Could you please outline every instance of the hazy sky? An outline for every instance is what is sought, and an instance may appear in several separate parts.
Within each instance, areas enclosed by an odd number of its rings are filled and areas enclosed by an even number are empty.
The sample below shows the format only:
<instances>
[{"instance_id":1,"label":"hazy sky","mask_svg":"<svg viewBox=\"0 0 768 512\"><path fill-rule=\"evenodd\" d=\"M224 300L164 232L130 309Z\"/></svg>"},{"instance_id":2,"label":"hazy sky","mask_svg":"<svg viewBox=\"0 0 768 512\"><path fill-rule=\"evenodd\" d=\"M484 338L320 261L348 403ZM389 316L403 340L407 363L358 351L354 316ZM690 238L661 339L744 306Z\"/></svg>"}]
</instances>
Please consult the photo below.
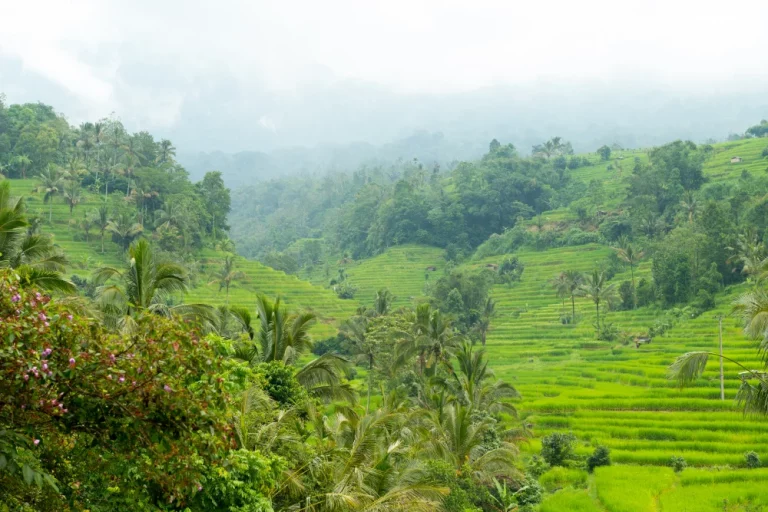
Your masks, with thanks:
<instances>
[{"instance_id":1,"label":"hazy sky","mask_svg":"<svg viewBox=\"0 0 768 512\"><path fill-rule=\"evenodd\" d=\"M0 90L12 101L43 101L66 113L73 122L105 116L114 110L130 125L152 130L171 130L181 122L208 118L213 110L247 110L262 131L276 133L285 127L288 105L303 104L341 84L360 83L391 95L455 94L503 84L555 83L567 88L570 83L596 81L620 86L646 81L698 92L765 85L768 81L768 3L763 0L720 2L695 0L638 1L392 0L308 0L304 1L226 0L201 2L186 0L119 1L103 0L0 0Z\"/></svg>"}]
</instances>

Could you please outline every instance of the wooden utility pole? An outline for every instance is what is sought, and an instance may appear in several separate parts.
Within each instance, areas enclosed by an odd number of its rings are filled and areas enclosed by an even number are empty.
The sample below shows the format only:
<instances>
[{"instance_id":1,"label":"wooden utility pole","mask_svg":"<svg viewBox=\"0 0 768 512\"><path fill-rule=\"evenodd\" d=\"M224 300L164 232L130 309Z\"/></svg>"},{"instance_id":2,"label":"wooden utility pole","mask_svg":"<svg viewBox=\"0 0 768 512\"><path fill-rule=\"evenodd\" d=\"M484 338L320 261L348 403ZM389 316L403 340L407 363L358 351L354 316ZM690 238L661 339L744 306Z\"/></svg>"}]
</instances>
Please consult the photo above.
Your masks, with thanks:
<instances>
[{"instance_id":1,"label":"wooden utility pole","mask_svg":"<svg viewBox=\"0 0 768 512\"><path fill-rule=\"evenodd\" d=\"M721 400L725 401L724 386L724 369L723 350L722 327L722 315L718 315L719 329L719 348L720 362L720 388Z\"/></svg>"}]
</instances>

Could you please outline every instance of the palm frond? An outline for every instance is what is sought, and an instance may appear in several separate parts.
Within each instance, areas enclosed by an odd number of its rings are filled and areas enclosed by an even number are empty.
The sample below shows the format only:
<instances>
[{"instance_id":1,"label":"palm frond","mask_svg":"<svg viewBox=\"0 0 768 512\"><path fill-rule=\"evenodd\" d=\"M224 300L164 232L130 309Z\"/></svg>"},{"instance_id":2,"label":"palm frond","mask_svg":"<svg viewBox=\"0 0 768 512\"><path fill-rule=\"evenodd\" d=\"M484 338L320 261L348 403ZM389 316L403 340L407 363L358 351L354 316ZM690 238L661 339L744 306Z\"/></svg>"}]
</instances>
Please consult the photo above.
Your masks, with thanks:
<instances>
[{"instance_id":1,"label":"palm frond","mask_svg":"<svg viewBox=\"0 0 768 512\"><path fill-rule=\"evenodd\" d=\"M704 371L710 354L707 352L689 352L678 357L668 370L669 379L678 381L680 386L688 385L698 379Z\"/></svg>"}]
</instances>

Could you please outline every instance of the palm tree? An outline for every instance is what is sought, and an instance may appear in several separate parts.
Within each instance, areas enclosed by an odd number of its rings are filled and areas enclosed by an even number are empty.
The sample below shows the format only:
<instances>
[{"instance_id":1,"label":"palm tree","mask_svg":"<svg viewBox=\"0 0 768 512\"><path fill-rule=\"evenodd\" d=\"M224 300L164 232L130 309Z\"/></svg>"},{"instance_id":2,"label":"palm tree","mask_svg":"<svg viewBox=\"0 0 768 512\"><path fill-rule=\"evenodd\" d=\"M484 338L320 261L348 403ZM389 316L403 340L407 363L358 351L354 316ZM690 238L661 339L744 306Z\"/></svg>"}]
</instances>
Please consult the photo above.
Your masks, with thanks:
<instances>
[{"instance_id":1,"label":"palm tree","mask_svg":"<svg viewBox=\"0 0 768 512\"><path fill-rule=\"evenodd\" d=\"M635 249L631 243L625 241L621 247L617 248L617 254L619 258L630 266L632 287L634 291L635 288L634 268L645 255L643 251Z\"/></svg>"},{"instance_id":2,"label":"palm tree","mask_svg":"<svg viewBox=\"0 0 768 512\"><path fill-rule=\"evenodd\" d=\"M144 310L168 316L174 313L197 318L207 315L209 307L197 304L169 306L168 301L172 294L186 292L188 288L187 272L180 264L159 260L148 241L141 239L129 246L127 262L125 268L105 267L96 270L93 279L97 287L97 302L107 318L107 323L126 332L131 332L134 326L133 317Z\"/></svg>"},{"instance_id":3,"label":"palm tree","mask_svg":"<svg viewBox=\"0 0 768 512\"><path fill-rule=\"evenodd\" d=\"M521 397L514 386L496 378L496 376L488 366L485 349L475 350L470 343L464 343L456 354L456 360L459 369L453 374L458 387L455 391L455 395L460 397L464 403L470 404L477 409L493 414L504 412L517 417L517 409L506 400Z\"/></svg>"},{"instance_id":4,"label":"palm tree","mask_svg":"<svg viewBox=\"0 0 768 512\"><path fill-rule=\"evenodd\" d=\"M489 296L485 303L481 316L476 325L478 331L480 335L482 346L485 346L488 332L490 328L491 320L495 313L495 303Z\"/></svg>"},{"instance_id":5,"label":"palm tree","mask_svg":"<svg viewBox=\"0 0 768 512\"><path fill-rule=\"evenodd\" d=\"M44 192L44 203L49 203L49 225L52 221L52 203L55 196L62 192L65 183L64 180L66 176L58 171L58 170L50 164L47 169L41 172L39 176L41 182L37 189L38 192Z\"/></svg>"},{"instance_id":6,"label":"palm tree","mask_svg":"<svg viewBox=\"0 0 768 512\"><path fill-rule=\"evenodd\" d=\"M572 316L571 321L574 325L576 322L575 307L575 297L579 294L584 282L584 274L574 270L564 271L563 275L566 285L567 292L571 299L572 305Z\"/></svg>"},{"instance_id":7,"label":"palm tree","mask_svg":"<svg viewBox=\"0 0 768 512\"><path fill-rule=\"evenodd\" d=\"M123 250L127 250L131 243L143 230L143 226L135 222L133 218L127 213L123 213L115 220L111 220L107 223L106 230L112 233L113 240L119 244Z\"/></svg>"},{"instance_id":8,"label":"palm tree","mask_svg":"<svg viewBox=\"0 0 768 512\"><path fill-rule=\"evenodd\" d=\"M17 167L20 171L21 177L22 179L26 179L26 174L27 170L32 163L31 159L25 154L14 156L12 160L13 165Z\"/></svg>"},{"instance_id":9,"label":"palm tree","mask_svg":"<svg viewBox=\"0 0 768 512\"><path fill-rule=\"evenodd\" d=\"M99 229L101 241L101 253L104 254L104 235L110 224L109 212L107 204L103 204L95 211L95 215L93 215L95 225Z\"/></svg>"},{"instance_id":10,"label":"palm tree","mask_svg":"<svg viewBox=\"0 0 768 512\"><path fill-rule=\"evenodd\" d=\"M0 268L10 268L20 275L23 283L48 290L69 293L75 292L75 286L63 276L67 261L51 242L50 237L26 232L29 223L26 217L23 200L19 198L11 198L9 181L2 181L0 185Z\"/></svg>"},{"instance_id":11,"label":"palm tree","mask_svg":"<svg viewBox=\"0 0 768 512\"><path fill-rule=\"evenodd\" d=\"M736 365L742 370L739 374L740 386L735 399L743 408L745 414L754 414L762 416L768 416L768 356L768 297L768 293L762 288L756 288L745 293L734 302L734 311L741 314L744 325L744 331L747 336L757 341L758 352L762 360L762 369L750 369L740 362L721 354L705 351L690 352L679 356L669 368L669 378L677 381L681 386L690 385L700 377L705 370L710 356L720 357L724 360Z\"/></svg>"},{"instance_id":12,"label":"palm tree","mask_svg":"<svg viewBox=\"0 0 768 512\"><path fill-rule=\"evenodd\" d=\"M459 339L454 332L448 320L439 310L433 310L429 304L419 304L410 319L410 329L406 332L397 333L402 338L396 349L396 355L397 365L402 364L416 356L418 363L420 375L424 375L425 369L432 369L430 373L434 374L439 366L443 365L449 368L449 362L454 350L458 345Z\"/></svg>"},{"instance_id":13,"label":"palm tree","mask_svg":"<svg viewBox=\"0 0 768 512\"><path fill-rule=\"evenodd\" d=\"M581 288L581 294L586 297L590 298L594 302L596 309L596 316L597 320L596 324L597 338L600 339L600 303L607 301L615 296L615 284L609 284L604 273L594 270L591 274L587 276L584 283Z\"/></svg>"},{"instance_id":14,"label":"palm tree","mask_svg":"<svg viewBox=\"0 0 768 512\"><path fill-rule=\"evenodd\" d=\"M374 337L368 335L368 318L364 316L356 316L351 319L342 325L341 332L349 341L351 345L351 350L359 362L365 362L368 366L368 375L366 413L370 412L370 403L374 374L374 368L379 352L379 345Z\"/></svg>"},{"instance_id":15,"label":"palm tree","mask_svg":"<svg viewBox=\"0 0 768 512\"><path fill-rule=\"evenodd\" d=\"M219 293L222 289L226 289L226 304L229 305L229 291L232 281L236 279L240 279L245 277L245 274L241 271L235 270L235 261L234 256L228 255L224 258L224 263L220 270L215 275L215 279L208 284L219 283Z\"/></svg>"},{"instance_id":16,"label":"palm tree","mask_svg":"<svg viewBox=\"0 0 768 512\"><path fill-rule=\"evenodd\" d=\"M160 141L158 155L155 163L162 164L172 161L171 160L175 157L176 151L170 140L164 139Z\"/></svg>"},{"instance_id":17,"label":"palm tree","mask_svg":"<svg viewBox=\"0 0 768 512\"><path fill-rule=\"evenodd\" d=\"M698 210L698 203L694 194L693 191L688 190L684 192L682 201L681 202L681 206L687 213L689 223L692 224Z\"/></svg>"},{"instance_id":18,"label":"palm tree","mask_svg":"<svg viewBox=\"0 0 768 512\"><path fill-rule=\"evenodd\" d=\"M65 200L69 207L70 213L70 219L72 216L74 207L80 203L82 199L82 191L79 185L76 181L69 181L65 186L63 194Z\"/></svg>"},{"instance_id":19,"label":"palm tree","mask_svg":"<svg viewBox=\"0 0 768 512\"><path fill-rule=\"evenodd\" d=\"M390 310L391 306L395 299L394 295L386 288L382 288L377 291L374 300L374 311L377 316L386 315Z\"/></svg>"},{"instance_id":20,"label":"palm tree","mask_svg":"<svg viewBox=\"0 0 768 512\"><path fill-rule=\"evenodd\" d=\"M302 497L290 509L302 512L349 512L353 511L374 512L415 512L440 510L443 496L449 493L449 489L437 487L429 481L421 462L409 456L410 445L406 429L401 428L405 422L404 413L383 408L358 418L354 412L338 413L331 419L318 418L313 421L317 426L318 455L313 462L311 471L315 491ZM301 469L305 472L311 469Z\"/></svg>"},{"instance_id":21,"label":"palm tree","mask_svg":"<svg viewBox=\"0 0 768 512\"><path fill-rule=\"evenodd\" d=\"M755 232L753 228L748 228L745 233L737 235L736 247L727 247L728 250L734 253L728 260L729 263L735 261L742 264L742 273L747 274L750 280L755 276L759 282L768 270L768 258L766 248Z\"/></svg>"},{"instance_id":22,"label":"palm tree","mask_svg":"<svg viewBox=\"0 0 768 512\"><path fill-rule=\"evenodd\" d=\"M95 219L93 215L85 214L79 224L79 227L84 231L86 238L86 243L89 243L90 231L94 227L95 223Z\"/></svg>"},{"instance_id":23,"label":"palm tree","mask_svg":"<svg viewBox=\"0 0 768 512\"><path fill-rule=\"evenodd\" d=\"M465 405L458 402L448 405L441 416L430 410L428 418L429 432L422 456L444 460L450 463L459 474L468 471L475 480L488 484L496 477L518 479L522 476L515 467L518 450L514 444L506 440L500 441L497 448L489 448L485 446L485 435L495 427L495 420L488 416L476 417L475 413L480 412L471 405Z\"/></svg>"},{"instance_id":24,"label":"palm tree","mask_svg":"<svg viewBox=\"0 0 768 512\"><path fill-rule=\"evenodd\" d=\"M294 365L299 357L311 349L312 343L309 331L316 318L313 313L304 313L288 314L282 305L279 296L274 302L264 295L258 295L257 300L257 309L258 325L253 324L253 315L245 308L228 308L240 325L241 331L247 334L249 341L237 347L235 356L252 364L267 362L280 361L288 365ZM344 383L342 377L348 363L344 358L328 353L306 364L296 371L296 379L311 395L327 401L333 399L354 400L354 394L348 384Z\"/></svg>"},{"instance_id":25,"label":"palm tree","mask_svg":"<svg viewBox=\"0 0 768 512\"><path fill-rule=\"evenodd\" d=\"M564 304L565 298L569 296L569 284L565 272L561 272L557 277L551 280L551 284L554 290L556 291L557 297L561 299L562 303L561 314L564 314Z\"/></svg>"}]
</instances>

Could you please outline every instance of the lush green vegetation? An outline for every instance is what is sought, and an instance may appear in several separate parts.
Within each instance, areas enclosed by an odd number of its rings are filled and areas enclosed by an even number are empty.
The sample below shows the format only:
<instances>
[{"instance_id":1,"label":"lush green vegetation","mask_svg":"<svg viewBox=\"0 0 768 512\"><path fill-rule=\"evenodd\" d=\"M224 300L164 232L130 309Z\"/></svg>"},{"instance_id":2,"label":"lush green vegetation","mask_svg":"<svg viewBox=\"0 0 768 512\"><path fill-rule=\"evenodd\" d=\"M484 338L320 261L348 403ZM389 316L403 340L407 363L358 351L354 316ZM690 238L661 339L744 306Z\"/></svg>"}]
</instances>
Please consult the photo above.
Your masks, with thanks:
<instances>
[{"instance_id":1,"label":"lush green vegetation","mask_svg":"<svg viewBox=\"0 0 768 512\"><path fill-rule=\"evenodd\" d=\"M0 502L10 510L573 510L759 510L768 500L761 462L768 454L765 297L768 164L760 124L746 138L712 146L679 141L645 151L603 146L595 154L573 155L568 143L556 137L533 148L531 157L493 140L484 159L436 170L415 162L316 177L282 179L233 192L229 218L229 192L215 171L193 184L174 159L172 143L127 133L115 119L73 127L44 105L0 105L0 166L0 235ZM718 317L723 318L725 400L720 399Z\"/></svg>"}]
</instances>

